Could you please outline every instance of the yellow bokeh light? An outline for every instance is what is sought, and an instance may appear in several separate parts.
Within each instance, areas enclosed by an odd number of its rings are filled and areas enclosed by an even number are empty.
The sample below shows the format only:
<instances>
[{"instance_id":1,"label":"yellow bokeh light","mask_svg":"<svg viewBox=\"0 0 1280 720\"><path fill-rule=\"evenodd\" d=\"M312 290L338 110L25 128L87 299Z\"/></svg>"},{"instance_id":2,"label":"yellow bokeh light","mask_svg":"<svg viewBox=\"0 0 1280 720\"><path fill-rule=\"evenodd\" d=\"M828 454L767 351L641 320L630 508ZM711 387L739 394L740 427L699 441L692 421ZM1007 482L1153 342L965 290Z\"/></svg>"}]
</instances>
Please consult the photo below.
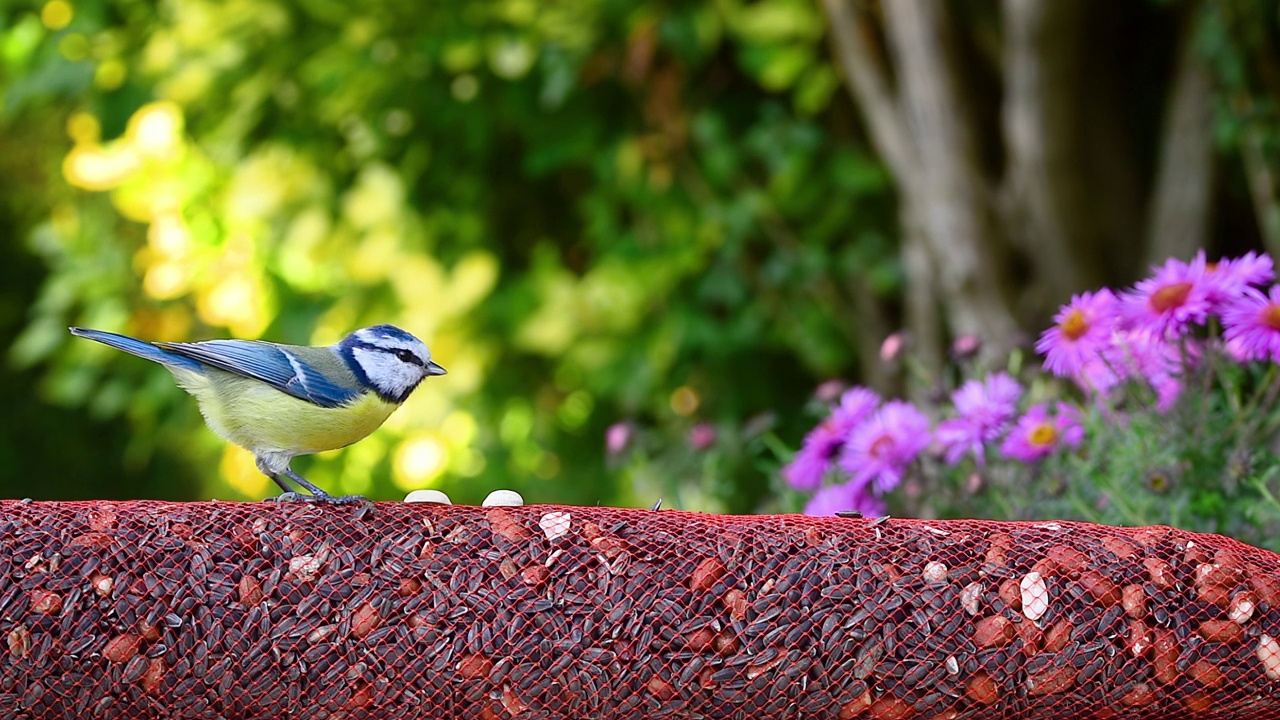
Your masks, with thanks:
<instances>
[{"instance_id":1,"label":"yellow bokeh light","mask_svg":"<svg viewBox=\"0 0 1280 720\"><path fill-rule=\"evenodd\" d=\"M46 27L52 30L60 30L68 26L74 17L74 12L72 6L64 0L52 0L43 6L41 13L41 20Z\"/></svg>"},{"instance_id":2,"label":"yellow bokeh light","mask_svg":"<svg viewBox=\"0 0 1280 720\"><path fill-rule=\"evenodd\" d=\"M143 156L161 158L169 155L180 146L184 122L181 109L174 103L166 101L147 103L134 114L127 123L126 136Z\"/></svg>"},{"instance_id":3,"label":"yellow bokeh light","mask_svg":"<svg viewBox=\"0 0 1280 720\"><path fill-rule=\"evenodd\" d=\"M258 251L258 244L254 237L244 232L234 232L227 237L222 250L222 262L230 266L239 267L247 267L255 264L255 258Z\"/></svg>"},{"instance_id":4,"label":"yellow bokeh light","mask_svg":"<svg viewBox=\"0 0 1280 720\"><path fill-rule=\"evenodd\" d=\"M63 175L69 183L83 189L98 191L108 190L117 186L139 167L138 156L127 147L113 147L109 149L100 146L87 144L74 147L63 161Z\"/></svg>"},{"instance_id":5,"label":"yellow bokeh light","mask_svg":"<svg viewBox=\"0 0 1280 720\"><path fill-rule=\"evenodd\" d=\"M190 339L192 319L189 307L179 304L174 304L162 309L152 308L138 308L129 320L130 333L134 335L160 341L178 342Z\"/></svg>"},{"instance_id":6,"label":"yellow bokeh light","mask_svg":"<svg viewBox=\"0 0 1280 720\"><path fill-rule=\"evenodd\" d=\"M365 235L356 245L354 249L347 257L346 268L351 279L357 282L371 283L384 281L403 258L400 252L399 234L390 228L380 228Z\"/></svg>"},{"instance_id":7,"label":"yellow bokeh light","mask_svg":"<svg viewBox=\"0 0 1280 720\"><path fill-rule=\"evenodd\" d=\"M312 344L323 345L335 343L354 329L357 315L356 310L353 304L339 299L324 313L320 317L316 323L311 338Z\"/></svg>"},{"instance_id":8,"label":"yellow bokeh light","mask_svg":"<svg viewBox=\"0 0 1280 720\"><path fill-rule=\"evenodd\" d=\"M537 56L534 46L526 40L520 39L505 39L491 44L489 51L489 64L494 73L500 77L509 80L515 80L525 75L533 66Z\"/></svg>"},{"instance_id":9,"label":"yellow bokeh light","mask_svg":"<svg viewBox=\"0 0 1280 720\"><path fill-rule=\"evenodd\" d=\"M469 73L465 73L456 77L451 84L451 92L455 99L461 102L469 102L477 96L480 88L479 82L475 75Z\"/></svg>"},{"instance_id":10,"label":"yellow bokeh light","mask_svg":"<svg viewBox=\"0 0 1280 720\"><path fill-rule=\"evenodd\" d=\"M437 305L437 298L442 297L445 282L443 268L431 257L420 255L401 255L389 269L391 282L403 304L408 307Z\"/></svg>"},{"instance_id":11,"label":"yellow bokeh light","mask_svg":"<svg viewBox=\"0 0 1280 720\"><path fill-rule=\"evenodd\" d=\"M390 416L383 426L389 430L404 435L412 434L419 428L427 427L438 428L452 407L447 396L436 389L418 391L407 401L404 407ZM440 388L433 380L429 388Z\"/></svg>"},{"instance_id":12,"label":"yellow bokeh light","mask_svg":"<svg viewBox=\"0 0 1280 720\"><path fill-rule=\"evenodd\" d=\"M450 307L450 314L461 314L489 295L495 285L499 272L498 261L492 253L481 251L468 252L452 269L449 286L444 296Z\"/></svg>"},{"instance_id":13,"label":"yellow bokeh light","mask_svg":"<svg viewBox=\"0 0 1280 720\"><path fill-rule=\"evenodd\" d=\"M227 445L224 450L220 464L220 473L227 483L235 490L242 495L254 498L264 497L268 492L269 479L257 469L253 454L237 446Z\"/></svg>"},{"instance_id":14,"label":"yellow bokeh light","mask_svg":"<svg viewBox=\"0 0 1280 720\"><path fill-rule=\"evenodd\" d=\"M259 279L242 272L234 272L222 278L200 297L197 306L201 318L208 324L228 327L235 336L243 338L256 338L264 331L268 321L265 294Z\"/></svg>"},{"instance_id":15,"label":"yellow bokeh light","mask_svg":"<svg viewBox=\"0 0 1280 720\"><path fill-rule=\"evenodd\" d=\"M424 433L401 444L396 452L393 465L393 481L398 488L405 491L424 488L438 478L449 464L449 450L443 442L432 434Z\"/></svg>"},{"instance_id":16,"label":"yellow bokeh light","mask_svg":"<svg viewBox=\"0 0 1280 720\"><path fill-rule=\"evenodd\" d=\"M477 430L477 424L473 414L463 410L455 410L449 414L441 425L441 432L450 444L455 447L460 447L468 445L474 440Z\"/></svg>"},{"instance_id":17,"label":"yellow bokeh light","mask_svg":"<svg viewBox=\"0 0 1280 720\"><path fill-rule=\"evenodd\" d=\"M331 230L329 215L323 207L317 204L309 207L294 216L279 247L279 273L290 285L301 290L317 292L325 290L331 286L326 280L336 274L330 264L326 262L325 242Z\"/></svg>"},{"instance_id":18,"label":"yellow bokeh light","mask_svg":"<svg viewBox=\"0 0 1280 720\"><path fill-rule=\"evenodd\" d=\"M434 391L454 396L463 395L474 391L484 383L487 361L491 356L491 348L479 344L472 340L441 330L430 334L430 339L426 340L432 352L434 360L446 368L448 372L448 383L440 382L432 387Z\"/></svg>"},{"instance_id":19,"label":"yellow bokeh light","mask_svg":"<svg viewBox=\"0 0 1280 720\"><path fill-rule=\"evenodd\" d=\"M66 129L68 136L76 143L98 143L101 136L101 125L98 119L90 113L82 111L71 113L68 119Z\"/></svg>"},{"instance_id":20,"label":"yellow bokeh light","mask_svg":"<svg viewBox=\"0 0 1280 720\"><path fill-rule=\"evenodd\" d=\"M192 243L190 232L181 218L177 213L170 212L158 215L148 228L147 236L149 245L158 253L164 256L175 259L185 257L189 253Z\"/></svg>"},{"instance_id":21,"label":"yellow bokeh light","mask_svg":"<svg viewBox=\"0 0 1280 720\"><path fill-rule=\"evenodd\" d=\"M124 63L117 59L110 59L99 64L95 71L94 82L98 88L109 91L117 89L123 84L127 76L127 69Z\"/></svg>"},{"instance_id":22,"label":"yellow bokeh light","mask_svg":"<svg viewBox=\"0 0 1280 720\"><path fill-rule=\"evenodd\" d=\"M181 104L192 103L204 97L209 91L217 76L209 64L202 62L187 62L175 72L166 74L165 79L158 83L157 90L159 95Z\"/></svg>"},{"instance_id":23,"label":"yellow bokeh light","mask_svg":"<svg viewBox=\"0 0 1280 720\"><path fill-rule=\"evenodd\" d=\"M275 218L286 204L314 195L322 184L317 167L301 153L281 143L272 142L260 147L237 165L223 201L226 216L233 224Z\"/></svg>"},{"instance_id":24,"label":"yellow bokeh light","mask_svg":"<svg viewBox=\"0 0 1280 720\"><path fill-rule=\"evenodd\" d=\"M405 198L405 188L397 172L388 165L381 163L371 163L362 169L353 188L346 192L342 201L344 215L354 228L368 229L380 224L389 222L399 217Z\"/></svg>"},{"instance_id":25,"label":"yellow bokeh light","mask_svg":"<svg viewBox=\"0 0 1280 720\"><path fill-rule=\"evenodd\" d=\"M578 312L580 306L576 279L566 271L558 271L540 279L538 308L519 328L513 339L517 347L551 356L562 354L577 336L579 331Z\"/></svg>"},{"instance_id":26,"label":"yellow bokeh light","mask_svg":"<svg viewBox=\"0 0 1280 720\"><path fill-rule=\"evenodd\" d=\"M143 289L150 297L160 300L174 299L187 293L189 289L190 274L185 264L177 261L166 261L153 264L147 268L143 281Z\"/></svg>"},{"instance_id":27,"label":"yellow bokeh light","mask_svg":"<svg viewBox=\"0 0 1280 720\"><path fill-rule=\"evenodd\" d=\"M676 414L685 417L692 415L698 409L700 402L699 396L693 389L687 386L681 386L674 391L670 398L670 407Z\"/></svg>"}]
</instances>

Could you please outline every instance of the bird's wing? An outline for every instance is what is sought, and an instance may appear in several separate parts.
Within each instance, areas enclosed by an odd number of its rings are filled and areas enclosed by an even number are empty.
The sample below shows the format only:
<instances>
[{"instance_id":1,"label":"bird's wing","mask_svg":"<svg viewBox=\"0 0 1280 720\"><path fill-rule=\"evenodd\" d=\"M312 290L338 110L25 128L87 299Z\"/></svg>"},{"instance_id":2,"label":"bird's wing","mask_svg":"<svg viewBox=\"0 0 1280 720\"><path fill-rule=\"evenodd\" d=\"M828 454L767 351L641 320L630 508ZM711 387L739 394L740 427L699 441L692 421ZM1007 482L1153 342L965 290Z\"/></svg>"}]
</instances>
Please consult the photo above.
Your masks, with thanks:
<instances>
[{"instance_id":1,"label":"bird's wing","mask_svg":"<svg viewBox=\"0 0 1280 720\"><path fill-rule=\"evenodd\" d=\"M356 389L335 382L287 348L270 343L242 340L212 340L194 343L178 343L158 342L154 344L167 351L193 359L210 366L263 382L283 392L321 407L332 408L346 404L358 398L360 394Z\"/></svg>"}]
</instances>

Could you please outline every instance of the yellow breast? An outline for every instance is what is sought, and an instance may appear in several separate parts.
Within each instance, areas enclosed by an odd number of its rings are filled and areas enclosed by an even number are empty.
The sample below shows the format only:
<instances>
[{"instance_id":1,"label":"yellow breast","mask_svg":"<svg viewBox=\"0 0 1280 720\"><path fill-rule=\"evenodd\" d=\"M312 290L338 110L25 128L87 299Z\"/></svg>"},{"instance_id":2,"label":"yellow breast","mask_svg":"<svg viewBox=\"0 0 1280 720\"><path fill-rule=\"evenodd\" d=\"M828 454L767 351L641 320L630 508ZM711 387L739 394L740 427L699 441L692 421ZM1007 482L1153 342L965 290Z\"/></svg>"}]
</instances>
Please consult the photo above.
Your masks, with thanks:
<instances>
[{"instance_id":1,"label":"yellow breast","mask_svg":"<svg viewBox=\"0 0 1280 720\"><path fill-rule=\"evenodd\" d=\"M361 440L379 427L398 406L384 401L372 392L348 405L336 408L323 408L286 394L259 382L227 374L212 375L193 375L177 378L180 385L198 399L203 416L210 428L227 440L255 452L279 452L295 455L305 455L343 447Z\"/></svg>"}]
</instances>

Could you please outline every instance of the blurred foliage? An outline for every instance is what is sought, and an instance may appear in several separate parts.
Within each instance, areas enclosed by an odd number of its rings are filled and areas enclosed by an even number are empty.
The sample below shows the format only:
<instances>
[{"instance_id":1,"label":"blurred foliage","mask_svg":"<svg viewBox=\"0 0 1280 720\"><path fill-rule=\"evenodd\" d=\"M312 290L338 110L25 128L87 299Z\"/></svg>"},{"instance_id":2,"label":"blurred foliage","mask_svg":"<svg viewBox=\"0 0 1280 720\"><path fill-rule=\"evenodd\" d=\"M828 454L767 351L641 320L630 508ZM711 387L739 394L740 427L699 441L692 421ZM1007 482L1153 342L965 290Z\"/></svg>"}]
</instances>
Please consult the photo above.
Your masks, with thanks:
<instances>
[{"instance_id":1,"label":"blurred foliage","mask_svg":"<svg viewBox=\"0 0 1280 720\"><path fill-rule=\"evenodd\" d=\"M273 491L244 451L225 447L201 425L195 405L160 368L66 335L70 323L167 340L231 336L320 345L363 325L391 321L424 338L450 375L427 383L378 433L352 447L294 465L330 491L393 498L419 487L440 487L460 502L477 502L491 489L510 486L531 501L648 505L665 494L669 505L738 512L761 508L777 461L759 413L775 411L780 435L800 437L803 401L819 379L858 372L858 319L849 288L861 283L890 305L900 289L890 181L861 138L825 45L821 10L806 0L538 3L528 0L443 3L229 0L53 0L0 5L0 191L15 211L4 217L3 273L21 275L3 298L5 331L23 328L9 350L17 369L2 390L41 419L2 448L0 490L10 495L258 498ZM643 426L660 460L609 471L602 436L619 419ZM32 484L55 456L69 483ZM685 441L701 422L717 429L710 445ZM55 441L26 444L41 426ZM62 409L36 408L34 390Z\"/></svg>"}]
</instances>

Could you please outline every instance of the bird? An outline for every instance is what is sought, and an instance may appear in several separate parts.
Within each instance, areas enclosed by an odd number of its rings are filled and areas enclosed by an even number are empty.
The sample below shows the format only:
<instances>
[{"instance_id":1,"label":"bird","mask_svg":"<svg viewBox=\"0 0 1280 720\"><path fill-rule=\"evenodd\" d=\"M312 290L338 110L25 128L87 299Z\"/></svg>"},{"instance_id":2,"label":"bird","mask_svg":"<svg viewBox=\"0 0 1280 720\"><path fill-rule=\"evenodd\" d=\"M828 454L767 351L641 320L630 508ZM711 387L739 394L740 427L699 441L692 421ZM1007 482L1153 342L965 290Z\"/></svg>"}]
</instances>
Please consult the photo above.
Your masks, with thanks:
<instances>
[{"instance_id":1,"label":"bird","mask_svg":"<svg viewBox=\"0 0 1280 720\"><path fill-rule=\"evenodd\" d=\"M320 347L289 345L257 340L220 339L191 342L150 342L106 331L75 327L68 328L73 336L90 339L162 365L171 372L178 386L196 398L207 425L220 437L253 453L258 469L277 484L285 493L272 500L296 500L337 504L368 503L361 495L332 496L291 469L292 458L347 446L373 433L427 377L446 375L446 370L432 360L428 347L412 334L392 325L382 324L355 330L333 345ZM286 479L306 490L309 496L295 491Z\"/></svg>"}]
</instances>

